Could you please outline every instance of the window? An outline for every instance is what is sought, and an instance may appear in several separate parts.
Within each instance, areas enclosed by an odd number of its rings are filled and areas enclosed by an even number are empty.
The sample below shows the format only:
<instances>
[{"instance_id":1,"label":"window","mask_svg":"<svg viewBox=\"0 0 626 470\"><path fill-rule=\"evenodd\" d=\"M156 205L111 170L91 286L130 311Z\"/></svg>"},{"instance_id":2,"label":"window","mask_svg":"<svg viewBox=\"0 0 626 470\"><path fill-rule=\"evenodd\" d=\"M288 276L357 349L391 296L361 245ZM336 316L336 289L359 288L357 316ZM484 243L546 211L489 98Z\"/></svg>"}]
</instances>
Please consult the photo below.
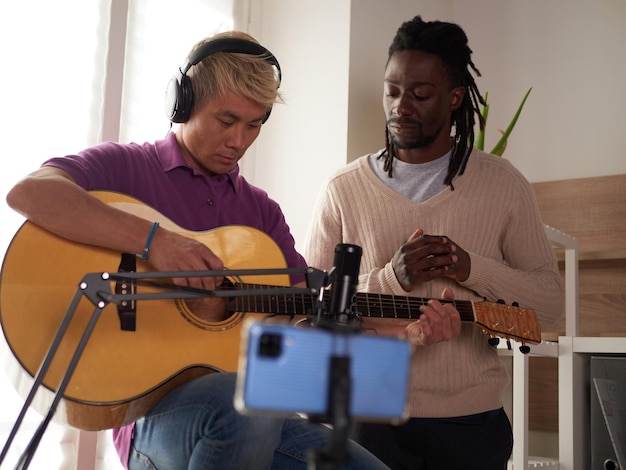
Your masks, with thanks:
<instances>
[{"instance_id":1,"label":"window","mask_svg":"<svg viewBox=\"0 0 626 470\"><path fill-rule=\"evenodd\" d=\"M169 122L165 116L163 98L167 83L178 67L182 65L191 47L199 40L220 31L232 29L232 1L216 1L186 0L182 2L174 0L133 0L130 5L129 20L132 26L127 38L126 65L122 109L122 121L120 141L150 141L164 136L169 129ZM215 8L206 5L211 3Z\"/></svg>"},{"instance_id":2,"label":"window","mask_svg":"<svg viewBox=\"0 0 626 470\"><path fill-rule=\"evenodd\" d=\"M4 151L0 183L0 191L4 196L19 179L37 168L45 159L78 151L114 134L120 142L151 141L164 137L170 127L163 110L163 100L166 84L195 42L218 31L232 29L233 0L63 0L56 2L32 0L28 2L3 2L0 6L0 60L3 72L0 76L0 86L4 93L0 123ZM74 469L77 431L52 424L48 428L31 464L30 469ZM0 376L0 442L5 442L24 401L14 391L10 377L2 369ZM3 464L14 464L42 418L30 410ZM0 253L4 254L23 219L4 204L0 204ZM108 448L97 469L122 468ZM107 67L107 52L114 58L120 58L124 67ZM2 366L13 360L9 351L1 360ZM122 83L117 89L112 83ZM0 311L1 316L12 312Z\"/></svg>"}]
</instances>

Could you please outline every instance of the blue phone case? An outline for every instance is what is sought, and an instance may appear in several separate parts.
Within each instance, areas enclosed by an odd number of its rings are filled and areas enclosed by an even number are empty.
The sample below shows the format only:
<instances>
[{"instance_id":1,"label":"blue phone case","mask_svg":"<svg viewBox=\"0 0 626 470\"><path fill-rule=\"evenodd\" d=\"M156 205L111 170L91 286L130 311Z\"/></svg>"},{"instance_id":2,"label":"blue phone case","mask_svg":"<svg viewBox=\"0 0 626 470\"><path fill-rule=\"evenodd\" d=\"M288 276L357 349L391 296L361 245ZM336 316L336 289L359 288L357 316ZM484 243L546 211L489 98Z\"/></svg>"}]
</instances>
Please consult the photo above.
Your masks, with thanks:
<instances>
[{"instance_id":1,"label":"blue phone case","mask_svg":"<svg viewBox=\"0 0 626 470\"><path fill-rule=\"evenodd\" d=\"M284 415L296 412L312 415L323 415L327 413L331 370L330 361L332 356L348 356L350 360L351 387L350 406L351 417L357 420L397 422L406 419L410 349L408 342L389 337L381 337L358 333L338 333L323 329L256 322L252 321L244 326L235 402L236 408L243 413L266 413Z\"/></svg>"}]
</instances>

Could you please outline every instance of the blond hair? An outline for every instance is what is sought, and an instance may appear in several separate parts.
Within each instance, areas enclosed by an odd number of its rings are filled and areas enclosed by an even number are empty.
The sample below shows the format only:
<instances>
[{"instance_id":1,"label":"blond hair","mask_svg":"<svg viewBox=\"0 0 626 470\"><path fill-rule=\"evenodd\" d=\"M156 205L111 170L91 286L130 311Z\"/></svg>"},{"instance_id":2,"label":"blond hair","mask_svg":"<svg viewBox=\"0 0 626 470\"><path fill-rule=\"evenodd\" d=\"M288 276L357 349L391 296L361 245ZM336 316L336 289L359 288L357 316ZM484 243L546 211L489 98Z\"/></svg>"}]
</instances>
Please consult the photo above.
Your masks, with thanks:
<instances>
[{"instance_id":1,"label":"blond hair","mask_svg":"<svg viewBox=\"0 0 626 470\"><path fill-rule=\"evenodd\" d=\"M216 52L201 60L186 73L191 81L194 97L193 109L198 109L208 100L218 96L223 96L227 91L250 99L270 109L274 103L283 101L278 89L280 83L278 71L267 59L270 55L256 55L244 53ZM236 31L220 33L200 41L192 48L192 52L208 42L222 38L240 38L259 44L255 38L245 33Z\"/></svg>"}]
</instances>

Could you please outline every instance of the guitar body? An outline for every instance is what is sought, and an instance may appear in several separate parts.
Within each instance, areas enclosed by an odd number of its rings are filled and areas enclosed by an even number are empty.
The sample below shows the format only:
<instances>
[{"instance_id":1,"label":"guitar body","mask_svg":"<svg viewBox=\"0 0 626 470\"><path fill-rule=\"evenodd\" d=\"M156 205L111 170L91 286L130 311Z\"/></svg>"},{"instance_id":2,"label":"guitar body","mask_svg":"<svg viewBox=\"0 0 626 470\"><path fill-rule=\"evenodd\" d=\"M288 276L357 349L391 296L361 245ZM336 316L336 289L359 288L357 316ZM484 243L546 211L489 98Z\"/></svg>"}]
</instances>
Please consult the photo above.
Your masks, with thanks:
<instances>
[{"instance_id":1,"label":"guitar body","mask_svg":"<svg viewBox=\"0 0 626 470\"><path fill-rule=\"evenodd\" d=\"M116 304L111 303L105 307L55 414L56 421L86 430L108 429L131 422L142 416L167 392L192 378L217 371L236 371L243 314L237 313L222 322L206 322L189 314L183 300L160 300L136 301L136 331L121 330ZM119 270L121 254L110 250L74 243L54 235L27 220L16 234L5 256L0 281L0 321L7 344L14 359L10 374L17 389L25 397L66 313L81 281L87 273L115 272ZM285 260L279 247L263 232L244 226L228 226L205 232L189 232L179 227L156 211L137 200L119 194L102 192L93 194L106 202L203 242L217 254L229 269L285 268ZM96 307L83 295L68 331L44 380L44 386L32 404L38 411L45 414L87 324ZM289 285L288 275L242 277L244 281L256 284ZM154 271L153 267L137 258L137 272ZM138 286L137 293L148 292L152 288Z\"/></svg>"}]
</instances>

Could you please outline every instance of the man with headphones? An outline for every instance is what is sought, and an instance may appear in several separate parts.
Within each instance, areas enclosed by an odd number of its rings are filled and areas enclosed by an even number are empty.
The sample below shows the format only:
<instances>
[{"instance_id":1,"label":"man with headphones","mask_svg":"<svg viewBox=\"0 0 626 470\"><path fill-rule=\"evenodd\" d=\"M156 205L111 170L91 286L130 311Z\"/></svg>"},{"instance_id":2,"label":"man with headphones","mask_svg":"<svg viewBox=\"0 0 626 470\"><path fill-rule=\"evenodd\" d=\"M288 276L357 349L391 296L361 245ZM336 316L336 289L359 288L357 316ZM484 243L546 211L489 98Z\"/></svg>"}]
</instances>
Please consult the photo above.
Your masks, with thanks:
<instances>
[{"instance_id":1,"label":"man with headphones","mask_svg":"<svg viewBox=\"0 0 626 470\"><path fill-rule=\"evenodd\" d=\"M275 102L279 100L280 67L276 58L253 38L243 33L229 32L199 42L167 87L165 108L168 119L181 125L163 140L141 144L103 143L73 155L51 159L14 186L7 196L8 204L32 222L68 240L127 253L133 253L159 271L222 270L225 264L209 246L106 203L89 193L96 190L121 193L138 199L186 230L204 231L227 225L245 225L264 231L280 247L288 267L306 267L305 259L295 250L293 238L279 206L262 190L249 184L239 173L238 162L257 137ZM189 381L175 388L157 402L145 416L133 423L114 430L115 445L125 468L170 470L185 469L233 469L308 468L308 450L324 447L329 437L329 429L299 418L289 419L242 416L233 407L235 373L213 373ZM350 469L379 469L387 468L361 447L349 441ZM221 278L175 278L177 284L212 290L222 282ZM207 320L223 321L220 312ZM292 284L302 283L303 278L292 277Z\"/></svg>"}]
</instances>

